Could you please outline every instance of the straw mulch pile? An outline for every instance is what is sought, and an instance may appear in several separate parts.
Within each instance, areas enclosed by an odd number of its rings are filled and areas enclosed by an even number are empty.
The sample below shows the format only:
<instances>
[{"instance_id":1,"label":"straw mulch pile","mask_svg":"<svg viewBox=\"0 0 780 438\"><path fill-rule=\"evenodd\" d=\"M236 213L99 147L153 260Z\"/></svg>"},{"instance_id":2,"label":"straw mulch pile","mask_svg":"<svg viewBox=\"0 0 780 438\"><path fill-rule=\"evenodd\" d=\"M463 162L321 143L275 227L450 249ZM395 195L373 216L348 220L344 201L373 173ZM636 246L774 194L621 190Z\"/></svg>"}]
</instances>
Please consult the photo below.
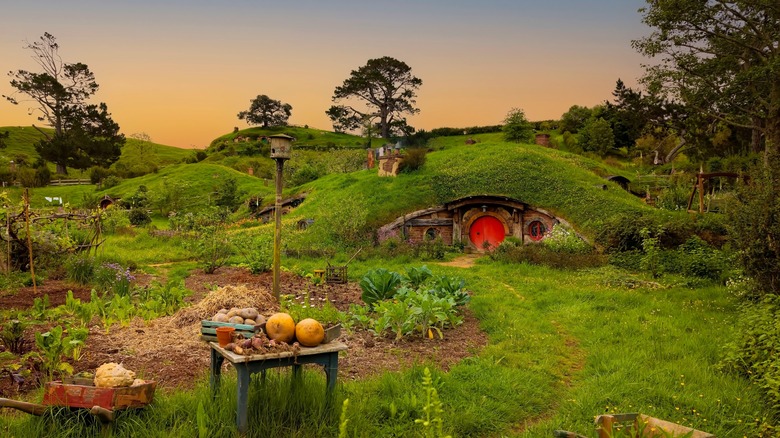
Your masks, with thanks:
<instances>
[{"instance_id":1,"label":"straw mulch pile","mask_svg":"<svg viewBox=\"0 0 780 438\"><path fill-rule=\"evenodd\" d=\"M279 310L279 305L267 289L260 287L250 288L245 285L227 285L208 293L200 302L189 307L182 309L174 315L173 321L179 328L202 320L209 319L221 309L254 307L262 314L267 316Z\"/></svg>"}]
</instances>

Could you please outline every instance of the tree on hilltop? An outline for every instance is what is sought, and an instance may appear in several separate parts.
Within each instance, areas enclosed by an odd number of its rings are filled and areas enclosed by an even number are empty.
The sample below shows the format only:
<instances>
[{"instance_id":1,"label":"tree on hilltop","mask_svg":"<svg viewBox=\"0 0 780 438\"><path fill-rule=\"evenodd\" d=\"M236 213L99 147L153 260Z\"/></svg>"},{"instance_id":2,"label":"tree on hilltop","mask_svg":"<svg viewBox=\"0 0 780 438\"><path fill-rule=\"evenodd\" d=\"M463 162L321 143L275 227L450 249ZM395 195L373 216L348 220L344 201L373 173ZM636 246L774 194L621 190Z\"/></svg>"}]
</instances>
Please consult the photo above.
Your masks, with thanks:
<instances>
[{"instance_id":1,"label":"tree on hilltop","mask_svg":"<svg viewBox=\"0 0 780 438\"><path fill-rule=\"evenodd\" d=\"M414 130L407 123L405 114L413 115L419 113L419 109L415 107L416 90L422 85L422 80L412 75L411 68L405 63L391 57L384 57L368 60L367 64L352 71L349 77L340 86L336 87L332 98L333 102L353 102L353 104L332 105L326 112L333 123L334 131L343 132L360 128L368 121L375 121L383 138L389 138L394 134L408 134Z\"/></svg>"},{"instance_id":2,"label":"tree on hilltop","mask_svg":"<svg viewBox=\"0 0 780 438\"><path fill-rule=\"evenodd\" d=\"M533 126L527 119L523 110L519 108L514 108L510 110L505 118L503 127L504 137L505 141L520 142L531 142L534 131Z\"/></svg>"},{"instance_id":3,"label":"tree on hilltop","mask_svg":"<svg viewBox=\"0 0 780 438\"><path fill-rule=\"evenodd\" d=\"M125 139L119 132L119 125L113 121L105 103L87 104L88 99L96 93L99 87L87 65L82 63L65 63L59 55L56 38L47 32L38 40L24 47L34 52L33 58L44 71L40 72L21 70L9 72L12 79L10 83L17 90L11 95L2 95L13 104L19 104L18 94L26 95L37 106L29 111L38 114L38 119L54 129L54 135L39 130L46 137L34 146L43 159L56 163L57 173L65 174L68 166L83 170L93 165L108 166L119 158Z\"/></svg>"},{"instance_id":4,"label":"tree on hilltop","mask_svg":"<svg viewBox=\"0 0 780 438\"><path fill-rule=\"evenodd\" d=\"M250 107L247 111L242 111L238 113L237 117L242 120L246 120L249 125L260 125L264 128L280 126L286 126L292 110L292 106L279 100L275 100L266 95L258 95L256 98L251 100Z\"/></svg>"}]
</instances>

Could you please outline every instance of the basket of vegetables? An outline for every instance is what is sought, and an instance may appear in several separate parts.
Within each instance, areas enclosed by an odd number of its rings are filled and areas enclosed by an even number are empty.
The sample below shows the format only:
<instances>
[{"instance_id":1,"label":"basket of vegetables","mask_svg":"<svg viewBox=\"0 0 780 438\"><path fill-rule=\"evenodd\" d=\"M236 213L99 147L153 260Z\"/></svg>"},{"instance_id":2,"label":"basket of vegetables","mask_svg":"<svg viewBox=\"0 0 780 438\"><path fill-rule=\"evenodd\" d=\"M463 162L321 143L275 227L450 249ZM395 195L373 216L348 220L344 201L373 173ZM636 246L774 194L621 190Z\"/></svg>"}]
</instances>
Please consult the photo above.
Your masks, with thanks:
<instances>
[{"instance_id":1,"label":"basket of vegetables","mask_svg":"<svg viewBox=\"0 0 780 438\"><path fill-rule=\"evenodd\" d=\"M257 309L253 307L239 308L235 308L228 309L221 309L209 320L201 320L201 339L205 341L217 341L216 328L226 326L233 327L236 334L240 334L246 339L253 337L256 332L261 331L266 322L264 317L260 315Z\"/></svg>"}]
</instances>

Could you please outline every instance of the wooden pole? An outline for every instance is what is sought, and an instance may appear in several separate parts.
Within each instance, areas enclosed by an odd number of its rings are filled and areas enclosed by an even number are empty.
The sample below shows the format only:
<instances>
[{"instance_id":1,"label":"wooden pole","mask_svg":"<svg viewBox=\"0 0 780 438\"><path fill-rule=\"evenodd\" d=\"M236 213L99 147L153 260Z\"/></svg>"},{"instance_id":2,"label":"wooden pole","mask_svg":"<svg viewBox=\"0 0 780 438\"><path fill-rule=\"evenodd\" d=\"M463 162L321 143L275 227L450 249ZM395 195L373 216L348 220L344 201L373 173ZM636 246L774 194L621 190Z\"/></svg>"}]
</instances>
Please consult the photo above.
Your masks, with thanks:
<instances>
[{"instance_id":1,"label":"wooden pole","mask_svg":"<svg viewBox=\"0 0 780 438\"><path fill-rule=\"evenodd\" d=\"M275 208L274 212L275 218L274 248L273 261L273 295L279 302L280 296L280 262L281 240L281 209L282 191L283 183L282 183L284 159L276 158L276 191Z\"/></svg>"},{"instance_id":2,"label":"wooden pole","mask_svg":"<svg viewBox=\"0 0 780 438\"><path fill-rule=\"evenodd\" d=\"M37 295L37 287L34 268L33 252L31 240L29 224L30 224L29 215L29 189L25 188L24 191L24 207L25 217L26 235L28 248L29 258L30 270L34 293Z\"/></svg>"},{"instance_id":3,"label":"wooden pole","mask_svg":"<svg viewBox=\"0 0 780 438\"><path fill-rule=\"evenodd\" d=\"M11 241L10 228L11 206L9 201L6 217L7 217L7 228L6 230L8 238L7 245L7 273L10 274L11 270Z\"/></svg>"}]
</instances>

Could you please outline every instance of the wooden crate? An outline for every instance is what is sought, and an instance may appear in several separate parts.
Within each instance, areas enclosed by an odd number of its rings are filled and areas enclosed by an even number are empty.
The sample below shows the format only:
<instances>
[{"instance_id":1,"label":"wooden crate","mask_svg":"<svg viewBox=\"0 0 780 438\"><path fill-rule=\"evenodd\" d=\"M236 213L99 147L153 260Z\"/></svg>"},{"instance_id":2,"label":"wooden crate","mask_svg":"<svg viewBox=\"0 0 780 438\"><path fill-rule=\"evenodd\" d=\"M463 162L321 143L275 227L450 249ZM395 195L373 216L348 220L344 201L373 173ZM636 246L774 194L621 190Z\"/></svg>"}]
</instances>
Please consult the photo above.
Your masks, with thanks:
<instances>
[{"instance_id":1,"label":"wooden crate","mask_svg":"<svg viewBox=\"0 0 780 438\"><path fill-rule=\"evenodd\" d=\"M597 417L595 421L597 428L599 438L613 438L616 428L620 427L631 431L631 436L635 436L645 438L651 438L673 436L683 436L693 438L716 438L712 434L656 418L636 413L625 413L623 414L601 415Z\"/></svg>"},{"instance_id":2,"label":"wooden crate","mask_svg":"<svg viewBox=\"0 0 780 438\"><path fill-rule=\"evenodd\" d=\"M60 381L46 382L42 405L62 406L76 408L91 408L98 406L110 410L144 406L151 403L156 386L156 381L142 381L138 384L129 387L105 388L88 385L67 384Z\"/></svg>"},{"instance_id":3,"label":"wooden crate","mask_svg":"<svg viewBox=\"0 0 780 438\"><path fill-rule=\"evenodd\" d=\"M261 330L263 326L257 325L237 324L217 322L205 320L201 320L201 339L205 341L210 341L217 342L216 329L218 327L227 326L235 328L235 333L240 334L246 339L253 337L256 332Z\"/></svg>"},{"instance_id":4,"label":"wooden crate","mask_svg":"<svg viewBox=\"0 0 780 438\"><path fill-rule=\"evenodd\" d=\"M347 266L328 266L326 270L326 283L335 283L340 284L347 283Z\"/></svg>"}]
</instances>

